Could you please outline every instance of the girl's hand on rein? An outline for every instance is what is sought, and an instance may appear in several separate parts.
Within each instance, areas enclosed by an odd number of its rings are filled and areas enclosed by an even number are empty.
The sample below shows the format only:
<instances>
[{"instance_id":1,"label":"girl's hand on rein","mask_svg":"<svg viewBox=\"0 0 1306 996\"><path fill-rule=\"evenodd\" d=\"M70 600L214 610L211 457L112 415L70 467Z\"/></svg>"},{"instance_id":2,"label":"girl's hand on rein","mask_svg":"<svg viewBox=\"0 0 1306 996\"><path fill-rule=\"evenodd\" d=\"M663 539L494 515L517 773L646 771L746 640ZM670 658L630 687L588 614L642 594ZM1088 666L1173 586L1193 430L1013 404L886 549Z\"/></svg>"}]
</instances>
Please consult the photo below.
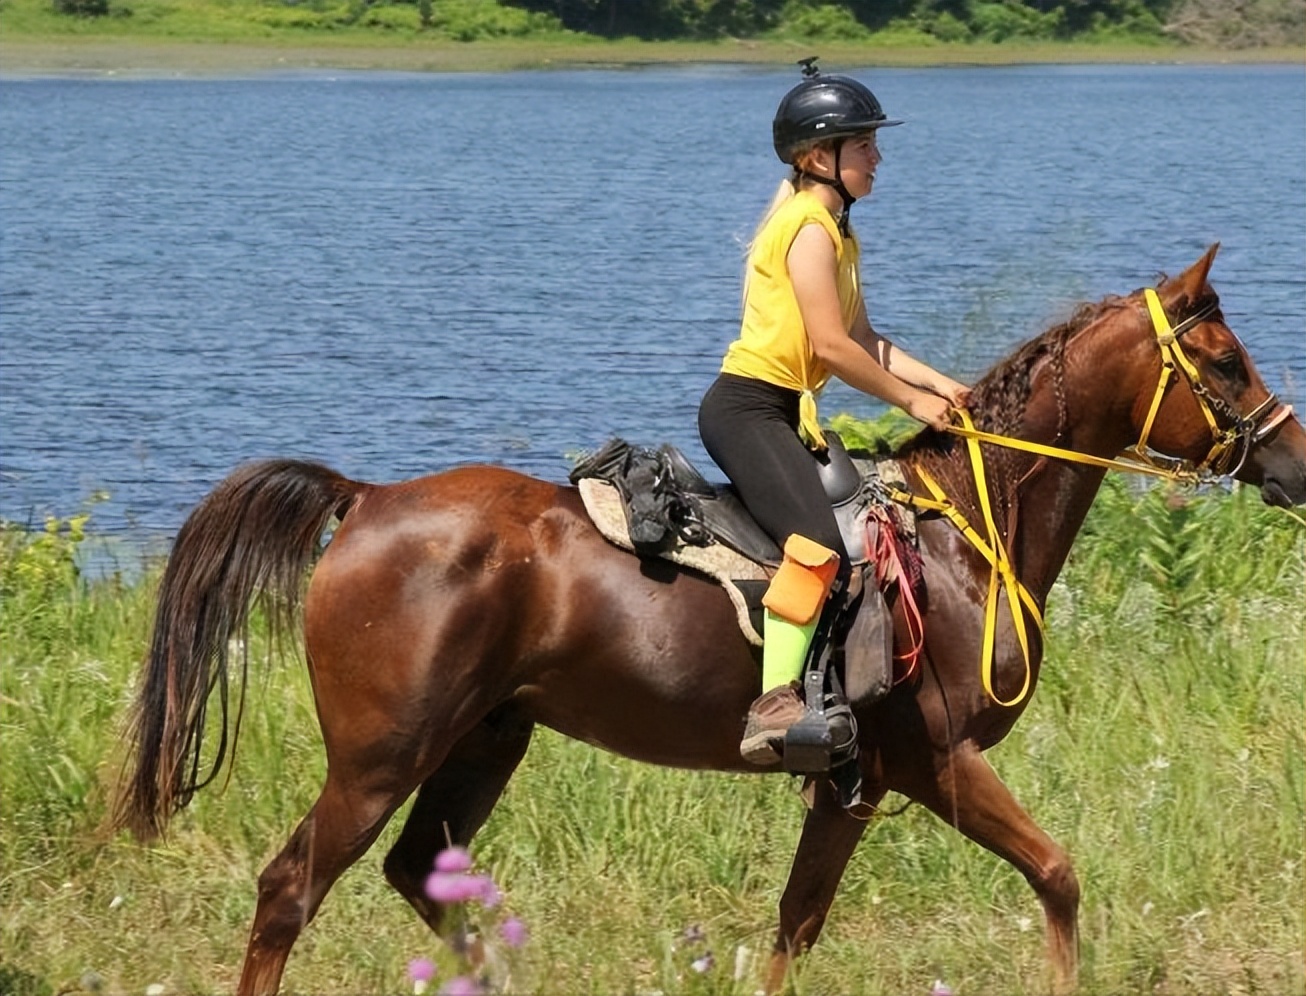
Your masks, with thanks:
<instances>
[{"instance_id":1,"label":"girl's hand on rein","mask_svg":"<svg viewBox=\"0 0 1306 996\"><path fill-rule=\"evenodd\" d=\"M908 414L914 418L939 431L946 430L951 423L953 406L947 399L931 393L921 391L916 393L906 409Z\"/></svg>"},{"instance_id":2,"label":"girl's hand on rein","mask_svg":"<svg viewBox=\"0 0 1306 996\"><path fill-rule=\"evenodd\" d=\"M971 397L971 388L965 385L947 378L942 378L936 388L936 393L949 401L954 408L962 409L968 407Z\"/></svg>"}]
</instances>

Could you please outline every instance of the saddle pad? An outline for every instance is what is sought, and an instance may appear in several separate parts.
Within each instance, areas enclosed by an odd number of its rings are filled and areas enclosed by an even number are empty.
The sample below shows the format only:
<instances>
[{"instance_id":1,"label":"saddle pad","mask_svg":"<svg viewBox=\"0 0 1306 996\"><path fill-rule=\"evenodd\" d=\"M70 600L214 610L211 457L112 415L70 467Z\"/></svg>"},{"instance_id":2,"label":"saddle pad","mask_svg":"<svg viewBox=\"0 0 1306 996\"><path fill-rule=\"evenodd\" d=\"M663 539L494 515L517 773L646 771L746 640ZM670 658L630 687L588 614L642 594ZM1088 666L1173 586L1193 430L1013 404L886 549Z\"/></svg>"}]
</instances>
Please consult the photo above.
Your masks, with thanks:
<instances>
[{"instance_id":1,"label":"saddle pad","mask_svg":"<svg viewBox=\"0 0 1306 996\"><path fill-rule=\"evenodd\" d=\"M695 546L679 543L659 556L707 575L723 586L736 610L739 626L746 639L755 646L762 646L762 639L751 621L747 600L735 581L768 581L770 576L761 566L723 545ZM635 552L630 539L620 494L612 484L593 478L582 478L577 485L587 512L599 531L608 541L625 550Z\"/></svg>"}]
</instances>

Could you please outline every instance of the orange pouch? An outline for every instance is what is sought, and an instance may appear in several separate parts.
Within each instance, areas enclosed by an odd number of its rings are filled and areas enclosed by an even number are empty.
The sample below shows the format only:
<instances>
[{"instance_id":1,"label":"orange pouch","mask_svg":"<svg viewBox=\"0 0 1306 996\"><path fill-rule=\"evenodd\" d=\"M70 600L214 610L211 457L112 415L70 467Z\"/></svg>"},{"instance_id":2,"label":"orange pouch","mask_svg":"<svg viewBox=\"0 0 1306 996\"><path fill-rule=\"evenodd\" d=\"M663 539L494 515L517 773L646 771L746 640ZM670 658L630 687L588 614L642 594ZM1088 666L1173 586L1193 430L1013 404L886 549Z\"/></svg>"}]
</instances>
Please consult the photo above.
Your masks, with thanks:
<instances>
[{"instance_id":1,"label":"orange pouch","mask_svg":"<svg viewBox=\"0 0 1306 996\"><path fill-rule=\"evenodd\" d=\"M792 534L784 546L784 559L763 597L763 605L778 616L799 625L805 625L813 619L822 607L837 573L840 558L837 553L801 535Z\"/></svg>"}]
</instances>

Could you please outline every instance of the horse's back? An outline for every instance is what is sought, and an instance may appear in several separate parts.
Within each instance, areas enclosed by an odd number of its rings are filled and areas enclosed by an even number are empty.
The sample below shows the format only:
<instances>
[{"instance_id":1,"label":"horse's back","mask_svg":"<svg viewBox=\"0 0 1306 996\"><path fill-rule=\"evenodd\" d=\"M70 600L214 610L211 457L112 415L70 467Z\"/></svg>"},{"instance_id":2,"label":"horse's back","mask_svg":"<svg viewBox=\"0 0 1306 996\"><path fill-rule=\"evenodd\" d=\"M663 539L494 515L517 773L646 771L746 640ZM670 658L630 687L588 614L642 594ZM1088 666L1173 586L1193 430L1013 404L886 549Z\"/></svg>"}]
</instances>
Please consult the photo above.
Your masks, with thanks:
<instances>
[{"instance_id":1,"label":"horse's back","mask_svg":"<svg viewBox=\"0 0 1306 996\"><path fill-rule=\"evenodd\" d=\"M526 718L633 757L697 767L730 765L736 757L734 725L755 692L758 673L727 596L714 582L665 562L643 560L606 542L591 523L575 490L498 467L465 467L368 491L348 513L314 572L305 607L305 637L321 699L339 698L356 716L362 689L378 713L397 713L400 724L422 725L434 717L407 714L412 701L462 717L477 717L509 701Z\"/></svg>"}]
</instances>

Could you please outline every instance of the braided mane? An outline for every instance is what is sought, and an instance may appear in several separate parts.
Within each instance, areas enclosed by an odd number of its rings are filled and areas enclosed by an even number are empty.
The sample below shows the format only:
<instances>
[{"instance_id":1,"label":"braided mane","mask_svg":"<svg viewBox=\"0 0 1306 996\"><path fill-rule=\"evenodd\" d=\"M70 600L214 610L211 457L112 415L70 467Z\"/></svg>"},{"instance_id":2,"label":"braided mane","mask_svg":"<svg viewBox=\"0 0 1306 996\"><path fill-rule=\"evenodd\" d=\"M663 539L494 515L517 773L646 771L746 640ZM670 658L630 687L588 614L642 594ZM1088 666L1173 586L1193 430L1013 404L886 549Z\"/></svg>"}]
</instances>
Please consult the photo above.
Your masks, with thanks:
<instances>
[{"instance_id":1,"label":"braided mane","mask_svg":"<svg viewBox=\"0 0 1306 996\"><path fill-rule=\"evenodd\" d=\"M1064 354L1068 342L1107 311L1122 306L1124 298L1112 296L1095 303L1081 303L1068 319L1024 343L988 371L973 387L969 408L979 428L999 434L1012 434L1020 428L1029 399L1033 370L1040 361L1047 359L1058 372L1064 368ZM957 439L950 434L926 428L901 446L895 454L896 458L949 453Z\"/></svg>"},{"instance_id":2,"label":"braided mane","mask_svg":"<svg viewBox=\"0 0 1306 996\"><path fill-rule=\"evenodd\" d=\"M1046 358L1056 367L1062 366L1067 341L1098 317L1103 308L1102 304L1085 304L1079 306L1069 319L1021 345L1015 352L989 370L973 388L971 405L972 413L984 429L1008 435L1018 429L1029 400L1032 375L1035 365Z\"/></svg>"},{"instance_id":3,"label":"braided mane","mask_svg":"<svg viewBox=\"0 0 1306 996\"><path fill-rule=\"evenodd\" d=\"M1051 365L1058 413L1057 438L1066 430L1068 417L1065 386L1065 354L1068 343L1107 312L1124 306L1127 299L1112 295L1098 302L1079 304L1069 318L1019 346L1014 352L991 368L973 387L969 409L978 428L1000 435L1021 435L1035 368L1044 360ZM898 448L894 457L926 466L952 496L973 495L973 479L967 458L955 459L953 455L964 453L964 442L953 434L926 428ZM997 507L1004 513L1015 500L1014 491L1033 459L1030 454L998 447L985 447L986 463L991 467L989 481Z\"/></svg>"}]
</instances>

